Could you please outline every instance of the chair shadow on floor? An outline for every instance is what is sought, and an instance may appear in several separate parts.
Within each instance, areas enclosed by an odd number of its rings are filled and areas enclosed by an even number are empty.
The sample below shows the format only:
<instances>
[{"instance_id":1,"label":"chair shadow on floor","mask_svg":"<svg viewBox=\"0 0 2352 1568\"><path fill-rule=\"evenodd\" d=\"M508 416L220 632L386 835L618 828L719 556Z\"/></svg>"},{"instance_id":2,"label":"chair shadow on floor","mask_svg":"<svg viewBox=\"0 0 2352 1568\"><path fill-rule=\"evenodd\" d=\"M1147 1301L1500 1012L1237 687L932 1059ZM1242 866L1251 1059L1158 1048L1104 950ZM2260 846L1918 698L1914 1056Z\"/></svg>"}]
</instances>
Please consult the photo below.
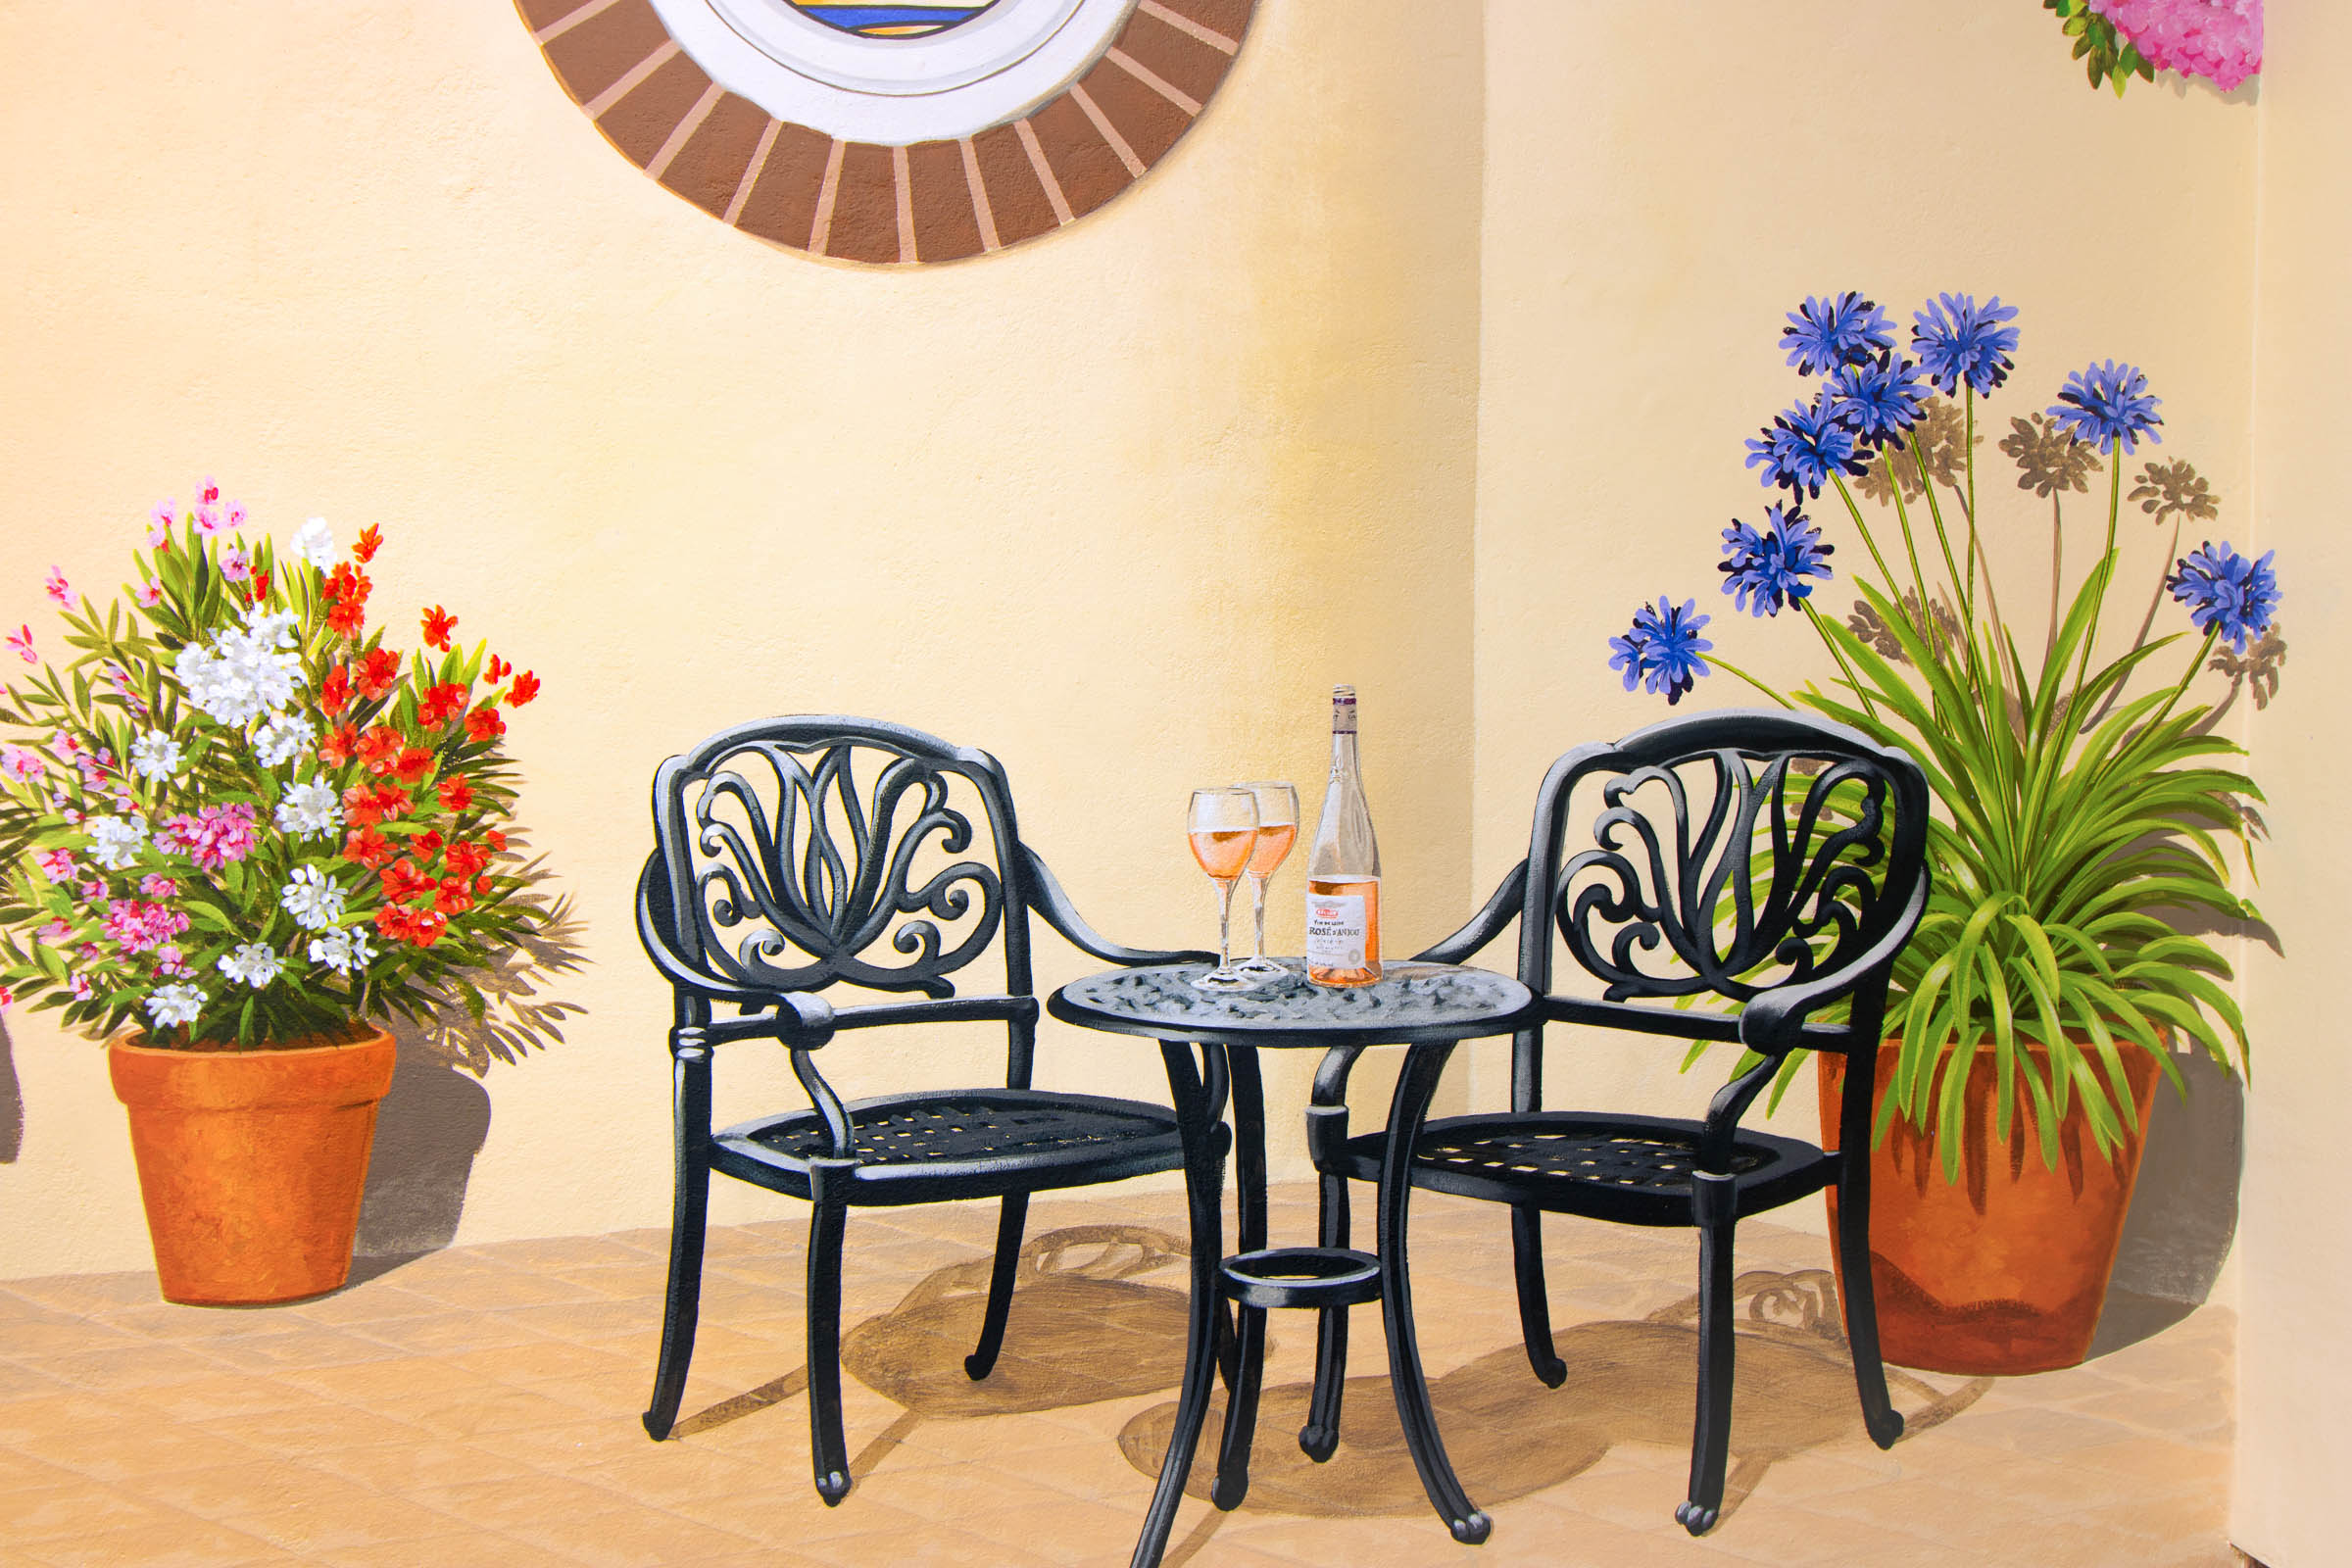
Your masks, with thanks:
<instances>
[{"instance_id":1,"label":"chair shadow on floor","mask_svg":"<svg viewBox=\"0 0 2352 1568\"><path fill-rule=\"evenodd\" d=\"M989 1378L975 1382L964 1372L963 1359L978 1338L992 1265L987 1255L935 1270L888 1312L859 1322L842 1336L842 1364L858 1381L903 1407L904 1413L852 1459L853 1479L867 1477L922 1421L1043 1411L1172 1390L1181 1380L1188 1312L1188 1297L1183 1289L1135 1283L1134 1277L1185 1260L1186 1244L1165 1232L1128 1225L1091 1225L1051 1230L1024 1245L1002 1352ZM686 1438L757 1413L806 1391L804 1367L678 1420L672 1438Z\"/></svg>"},{"instance_id":2,"label":"chair shadow on floor","mask_svg":"<svg viewBox=\"0 0 2352 1568\"><path fill-rule=\"evenodd\" d=\"M1694 1295L1637 1321L1595 1320L1557 1330L1552 1341L1568 1371L1562 1387L1550 1390L1535 1378L1518 1343L1495 1349L1429 1382L1446 1446L1466 1486L1482 1506L1503 1503L1572 1479L1622 1442L1687 1448L1694 1404L1698 1298ZM1777 1461L1838 1441L1866 1442L1831 1273L1808 1270L1786 1274L1757 1270L1738 1277L1734 1299L1740 1304L1732 1459L1722 1511L1728 1519ZM1289 1437L1305 1423L1311 1385L1300 1382L1264 1391L1246 1509L1310 1516L1420 1516L1430 1508L1402 1437L1386 1376L1348 1379L1340 1446L1327 1462L1315 1465ZM1949 1419L1992 1387L1984 1377L1946 1392L1888 1365L1889 1387L1906 1420L1906 1439ZM1122 1450L1136 1470L1156 1477L1169 1441L1176 1407L1166 1402L1136 1415L1119 1435ZM1186 1489L1195 1497L1207 1497L1223 1412L1221 1395L1213 1403ZM1171 1568L1203 1545L1224 1514L1211 1514L1164 1559ZM1661 1519L1680 1496L1660 1492Z\"/></svg>"}]
</instances>

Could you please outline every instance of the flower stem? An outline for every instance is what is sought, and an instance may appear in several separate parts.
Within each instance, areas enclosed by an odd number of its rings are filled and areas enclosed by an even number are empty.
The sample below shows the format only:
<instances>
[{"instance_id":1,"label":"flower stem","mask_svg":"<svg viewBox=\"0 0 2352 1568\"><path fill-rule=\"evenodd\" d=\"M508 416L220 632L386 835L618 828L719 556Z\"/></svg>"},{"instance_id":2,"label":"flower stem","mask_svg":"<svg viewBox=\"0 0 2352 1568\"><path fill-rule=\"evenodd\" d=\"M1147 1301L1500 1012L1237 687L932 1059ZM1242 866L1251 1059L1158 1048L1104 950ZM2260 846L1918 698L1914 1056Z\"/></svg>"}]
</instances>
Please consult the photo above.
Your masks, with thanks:
<instances>
[{"instance_id":1,"label":"flower stem","mask_svg":"<svg viewBox=\"0 0 2352 1568\"><path fill-rule=\"evenodd\" d=\"M1737 676L1786 709L1793 710L1795 705L1776 690L1728 661L1710 655L1706 656L1709 662Z\"/></svg>"},{"instance_id":2,"label":"flower stem","mask_svg":"<svg viewBox=\"0 0 2352 1568\"><path fill-rule=\"evenodd\" d=\"M1832 478L1870 553L1890 592L1895 589L1896 579L1880 550L1859 509L1841 475L1833 472Z\"/></svg>"},{"instance_id":3,"label":"flower stem","mask_svg":"<svg viewBox=\"0 0 2352 1568\"><path fill-rule=\"evenodd\" d=\"M2168 570L2160 568L2156 589L2132 645L2133 652L2145 645L2154 616L2161 605L2171 576ZM2176 561L2182 519L2176 515L2175 531L2165 556L2167 562ZM2119 696L2119 689L2111 688L2100 708L2090 718L2094 723L2113 707Z\"/></svg>"},{"instance_id":4,"label":"flower stem","mask_svg":"<svg viewBox=\"0 0 2352 1568\"><path fill-rule=\"evenodd\" d=\"M1819 614L1808 599L1799 602L1800 607L1843 672L1849 686L1860 700L1866 713L1875 719L1879 716L1868 691L1834 640L1820 622Z\"/></svg>"},{"instance_id":5,"label":"flower stem","mask_svg":"<svg viewBox=\"0 0 2352 1568\"><path fill-rule=\"evenodd\" d=\"M2045 666L2054 649L2056 633L2059 628L2063 555L2063 521L2061 497L2058 489L2053 488L2050 494L2053 510L2052 540L2052 559L2049 618L2045 641Z\"/></svg>"},{"instance_id":6,"label":"flower stem","mask_svg":"<svg viewBox=\"0 0 2352 1568\"><path fill-rule=\"evenodd\" d=\"M2092 619L2084 631L2077 671L2069 701L2069 722L2073 723L2073 708L2085 678L2103 612L2105 596L2112 573L2116 537L2120 512L2122 467L2126 454L2119 439L2110 453L2110 504L2104 551L2095 573L2098 585L2092 600Z\"/></svg>"}]
</instances>

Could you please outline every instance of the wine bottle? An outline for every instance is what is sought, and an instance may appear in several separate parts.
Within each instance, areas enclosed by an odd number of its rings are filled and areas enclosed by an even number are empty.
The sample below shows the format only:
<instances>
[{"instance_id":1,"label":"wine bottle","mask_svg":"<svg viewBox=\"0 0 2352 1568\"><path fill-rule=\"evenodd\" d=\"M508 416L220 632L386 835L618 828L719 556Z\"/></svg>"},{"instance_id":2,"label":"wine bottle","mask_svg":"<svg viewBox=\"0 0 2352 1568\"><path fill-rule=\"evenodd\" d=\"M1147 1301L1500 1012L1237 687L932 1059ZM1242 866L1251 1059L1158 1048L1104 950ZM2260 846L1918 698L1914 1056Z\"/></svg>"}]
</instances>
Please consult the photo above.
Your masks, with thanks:
<instances>
[{"instance_id":1,"label":"wine bottle","mask_svg":"<svg viewBox=\"0 0 2352 1568\"><path fill-rule=\"evenodd\" d=\"M1353 686L1340 685L1333 692L1331 771L1320 818L1307 862L1305 943L1307 976L1313 983L1331 986L1367 986L1381 979L1379 933L1380 865L1376 841L1360 779L1357 752L1356 701Z\"/></svg>"}]
</instances>

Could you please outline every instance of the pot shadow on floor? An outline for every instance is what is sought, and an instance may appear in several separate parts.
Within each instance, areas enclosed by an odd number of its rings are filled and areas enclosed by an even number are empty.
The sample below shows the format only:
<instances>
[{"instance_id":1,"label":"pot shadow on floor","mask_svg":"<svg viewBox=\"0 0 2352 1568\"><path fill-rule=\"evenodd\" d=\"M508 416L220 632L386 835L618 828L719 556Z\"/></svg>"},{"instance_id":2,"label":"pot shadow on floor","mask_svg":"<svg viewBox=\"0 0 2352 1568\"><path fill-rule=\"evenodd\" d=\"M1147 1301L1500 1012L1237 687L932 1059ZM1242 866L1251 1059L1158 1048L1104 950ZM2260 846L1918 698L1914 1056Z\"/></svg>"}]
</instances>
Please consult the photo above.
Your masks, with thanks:
<instances>
[{"instance_id":1,"label":"pot shadow on floor","mask_svg":"<svg viewBox=\"0 0 2352 1568\"><path fill-rule=\"evenodd\" d=\"M359 1285L452 1244L463 1215L474 1159L486 1142L492 1114L490 1094L480 1081L494 1063L514 1064L564 1040L563 1026L581 1006L544 994L551 978L581 969L580 926L570 898L550 900L535 890L546 874L536 860L521 872L532 888L519 898L542 911L534 931L512 944L491 966L465 976L483 1000L477 1014L454 989L421 1020L395 1019L386 1024L399 1049L392 1083L379 1110L348 1285Z\"/></svg>"},{"instance_id":2,"label":"pot shadow on floor","mask_svg":"<svg viewBox=\"0 0 2352 1568\"><path fill-rule=\"evenodd\" d=\"M2089 1351L2093 1358L2144 1340L2182 1320L2209 1298L2233 1240L2244 1152L2245 1092L2241 1082L2201 1052L2175 1056L2188 1091L2185 1101L2164 1081L2156 1089L2142 1159L2101 1316Z\"/></svg>"},{"instance_id":3,"label":"pot shadow on floor","mask_svg":"<svg viewBox=\"0 0 2352 1568\"><path fill-rule=\"evenodd\" d=\"M1185 1243L1165 1233L1130 1226L1086 1226L1043 1234L1025 1247L1002 1357L988 1380L970 1381L962 1363L978 1333L990 1264L985 1256L934 1271L891 1310L852 1327L842 1341L844 1369L904 1411L850 1461L854 1480L867 1479L921 1423L1062 1408L1174 1390L1181 1378L1188 1306L1183 1288L1139 1283L1135 1277L1184 1260ZM1557 1391L1536 1380L1515 1341L1433 1380L1430 1388L1448 1450L1467 1487L1484 1506L1567 1482L1622 1442L1688 1450L1694 1398L1697 1298L1691 1295L1638 1321L1592 1321L1556 1331L1553 1342L1570 1372ZM1745 1273L1736 1283L1739 1341L1727 1518L1778 1460L1832 1443L1867 1442L1830 1274ZM1339 1450L1317 1466L1296 1445L1311 1389L1302 1382L1264 1390L1247 1510L1304 1516L1419 1516L1430 1507L1402 1438L1386 1376L1348 1378ZM1942 1389L1904 1369L1886 1368L1909 1436L1947 1421L1992 1386L1982 1377ZM765 1411L806 1393L806 1368L801 1368L686 1416L672 1433L679 1440ZM1116 1441L1137 1472L1156 1477L1174 1425L1173 1399L1146 1408L1126 1423ZM1204 1498L1213 1473L1223 1406L1214 1398L1186 1491ZM1164 1559L1174 1566L1201 1548L1225 1515L1214 1512ZM1660 1491L1660 1518L1670 1518L1680 1491ZM1378 1334L1357 1359L1380 1357Z\"/></svg>"}]
</instances>

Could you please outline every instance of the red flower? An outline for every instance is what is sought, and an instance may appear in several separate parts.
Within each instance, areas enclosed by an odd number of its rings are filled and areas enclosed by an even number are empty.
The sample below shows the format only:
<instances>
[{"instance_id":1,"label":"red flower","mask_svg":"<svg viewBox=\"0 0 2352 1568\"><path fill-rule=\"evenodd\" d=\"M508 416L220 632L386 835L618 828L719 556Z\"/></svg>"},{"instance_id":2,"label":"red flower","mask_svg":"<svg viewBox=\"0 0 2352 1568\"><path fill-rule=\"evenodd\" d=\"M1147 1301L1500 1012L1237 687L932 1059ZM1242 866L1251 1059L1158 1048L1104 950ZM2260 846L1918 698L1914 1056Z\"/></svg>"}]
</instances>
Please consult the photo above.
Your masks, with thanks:
<instances>
[{"instance_id":1,"label":"red flower","mask_svg":"<svg viewBox=\"0 0 2352 1568\"><path fill-rule=\"evenodd\" d=\"M390 842L372 826L367 826L349 833L342 855L345 859L372 868L380 866L389 858L392 853Z\"/></svg>"},{"instance_id":2,"label":"red flower","mask_svg":"<svg viewBox=\"0 0 2352 1568\"><path fill-rule=\"evenodd\" d=\"M533 700L540 690L540 682L533 672L526 670L516 676L508 694L508 701L512 707L519 707Z\"/></svg>"},{"instance_id":3,"label":"red flower","mask_svg":"<svg viewBox=\"0 0 2352 1568\"><path fill-rule=\"evenodd\" d=\"M446 842L438 831L429 830L411 841L412 852L422 861L428 861L440 854Z\"/></svg>"},{"instance_id":4,"label":"red flower","mask_svg":"<svg viewBox=\"0 0 2352 1568\"><path fill-rule=\"evenodd\" d=\"M339 766L349 761L355 753L359 742L357 725L349 723L328 729L318 746L318 754L322 763L331 766Z\"/></svg>"},{"instance_id":5,"label":"red flower","mask_svg":"<svg viewBox=\"0 0 2352 1568\"><path fill-rule=\"evenodd\" d=\"M423 638L428 647L446 651L450 648L450 634L457 624L457 617L448 614L439 605L424 610L421 622Z\"/></svg>"},{"instance_id":6,"label":"red flower","mask_svg":"<svg viewBox=\"0 0 2352 1568\"><path fill-rule=\"evenodd\" d=\"M258 605L268 598L270 585L270 571L265 567L257 567L252 571L249 581L249 590L251 602Z\"/></svg>"},{"instance_id":7,"label":"red flower","mask_svg":"<svg viewBox=\"0 0 2352 1568\"><path fill-rule=\"evenodd\" d=\"M419 702L417 715L421 725L437 725L456 717L466 710L466 691L465 685L454 683L432 685Z\"/></svg>"},{"instance_id":8,"label":"red flower","mask_svg":"<svg viewBox=\"0 0 2352 1568\"><path fill-rule=\"evenodd\" d=\"M441 880L435 899L435 910L444 915L464 914L471 907L472 898L465 878L452 877Z\"/></svg>"},{"instance_id":9,"label":"red flower","mask_svg":"<svg viewBox=\"0 0 2352 1568\"><path fill-rule=\"evenodd\" d=\"M468 737L478 743L486 743L503 734L505 725L493 703L485 702L468 712L466 720Z\"/></svg>"},{"instance_id":10,"label":"red flower","mask_svg":"<svg viewBox=\"0 0 2352 1568\"><path fill-rule=\"evenodd\" d=\"M326 619L330 630L346 639L357 640L365 626L364 601L352 600L331 603Z\"/></svg>"},{"instance_id":11,"label":"red flower","mask_svg":"<svg viewBox=\"0 0 2352 1568\"><path fill-rule=\"evenodd\" d=\"M460 877L471 877L481 872L488 863L489 855L479 844L464 841L449 844L444 862L451 872Z\"/></svg>"},{"instance_id":12,"label":"red flower","mask_svg":"<svg viewBox=\"0 0 2352 1568\"><path fill-rule=\"evenodd\" d=\"M483 841L493 853L503 853L507 847L507 836L503 830L493 828L484 832Z\"/></svg>"},{"instance_id":13,"label":"red flower","mask_svg":"<svg viewBox=\"0 0 2352 1568\"><path fill-rule=\"evenodd\" d=\"M349 788L344 792L343 801L347 818L355 824L367 827L382 820L383 811L372 790L364 783Z\"/></svg>"},{"instance_id":14,"label":"red flower","mask_svg":"<svg viewBox=\"0 0 2352 1568\"><path fill-rule=\"evenodd\" d=\"M403 904L419 895L433 892L437 886L435 880L414 858L390 862L381 868L380 877L384 896L390 903Z\"/></svg>"},{"instance_id":15,"label":"red flower","mask_svg":"<svg viewBox=\"0 0 2352 1568\"><path fill-rule=\"evenodd\" d=\"M398 776L406 783L415 783L422 779L430 770L435 760L432 751L413 746L404 749L400 754L397 763Z\"/></svg>"},{"instance_id":16,"label":"red flower","mask_svg":"<svg viewBox=\"0 0 2352 1568\"><path fill-rule=\"evenodd\" d=\"M413 808L413 799L407 790L394 785L387 784L378 787L374 793L375 804L386 819L394 819L407 815Z\"/></svg>"},{"instance_id":17,"label":"red flower","mask_svg":"<svg viewBox=\"0 0 2352 1568\"><path fill-rule=\"evenodd\" d=\"M514 667L498 656L491 655L485 676L492 685L504 679Z\"/></svg>"},{"instance_id":18,"label":"red flower","mask_svg":"<svg viewBox=\"0 0 2352 1568\"><path fill-rule=\"evenodd\" d=\"M358 673L358 680L362 695L370 700L377 700L387 696L400 680L400 659L394 652L379 647L368 653Z\"/></svg>"},{"instance_id":19,"label":"red flower","mask_svg":"<svg viewBox=\"0 0 2352 1568\"><path fill-rule=\"evenodd\" d=\"M357 752L358 759L368 770L379 775L390 773L399 762L404 741L399 731L387 724L378 724L369 728L360 740Z\"/></svg>"},{"instance_id":20,"label":"red flower","mask_svg":"<svg viewBox=\"0 0 2352 1568\"><path fill-rule=\"evenodd\" d=\"M379 529L373 524L369 524L359 535L352 553L361 564L368 563L380 547L382 541Z\"/></svg>"},{"instance_id":21,"label":"red flower","mask_svg":"<svg viewBox=\"0 0 2352 1568\"><path fill-rule=\"evenodd\" d=\"M365 606L372 585L366 574L346 563L337 565L321 583L321 594L330 607L328 621L331 629L348 638L356 638L363 626Z\"/></svg>"},{"instance_id":22,"label":"red flower","mask_svg":"<svg viewBox=\"0 0 2352 1568\"><path fill-rule=\"evenodd\" d=\"M464 777L454 775L443 780L438 787L438 798L445 808L454 813L464 813L473 802L473 790Z\"/></svg>"},{"instance_id":23,"label":"red flower","mask_svg":"<svg viewBox=\"0 0 2352 1568\"><path fill-rule=\"evenodd\" d=\"M349 703L351 696L351 682L349 669L338 663L321 680L318 691L320 709L328 715L339 713Z\"/></svg>"},{"instance_id":24,"label":"red flower","mask_svg":"<svg viewBox=\"0 0 2352 1568\"><path fill-rule=\"evenodd\" d=\"M387 940L415 942L416 913L399 904L390 904L379 908L375 917L376 928Z\"/></svg>"}]
</instances>

